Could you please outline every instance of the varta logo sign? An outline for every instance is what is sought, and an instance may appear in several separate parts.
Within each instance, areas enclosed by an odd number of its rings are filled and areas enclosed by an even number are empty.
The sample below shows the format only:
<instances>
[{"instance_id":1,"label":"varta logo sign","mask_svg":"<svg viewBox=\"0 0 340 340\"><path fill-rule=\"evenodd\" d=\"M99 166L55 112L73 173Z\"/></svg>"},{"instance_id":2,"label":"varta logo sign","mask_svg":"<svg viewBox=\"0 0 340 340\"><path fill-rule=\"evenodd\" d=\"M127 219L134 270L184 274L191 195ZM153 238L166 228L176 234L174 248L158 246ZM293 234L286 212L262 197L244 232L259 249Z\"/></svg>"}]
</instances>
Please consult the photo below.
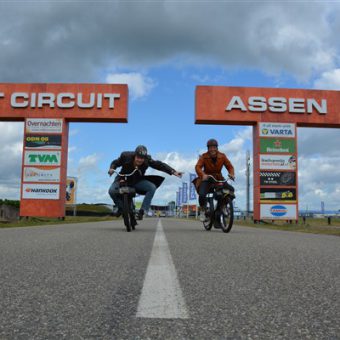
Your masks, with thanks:
<instances>
[{"instance_id":1,"label":"varta logo sign","mask_svg":"<svg viewBox=\"0 0 340 340\"><path fill-rule=\"evenodd\" d=\"M270 123L262 122L260 123L259 124L259 132L260 136L271 137L269 136L279 137L277 136L291 137L295 137L295 124L291 123Z\"/></svg>"},{"instance_id":2,"label":"varta logo sign","mask_svg":"<svg viewBox=\"0 0 340 340\"><path fill-rule=\"evenodd\" d=\"M30 164L31 163L33 163L58 164L58 159L56 155L51 155L47 154L41 155L33 154L29 154L31 155L28 155Z\"/></svg>"},{"instance_id":3,"label":"varta logo sign","mask_svg":"<svg viewBox=\"0 0 340 340\"><path fill-rule=\"evenodd\" d=\"M270 135L285 136L293 136L293 134L292 130L288 129L287 130L283 129L270 129L270 130L269 132L268 129L263 129L262 132L263 135L268 135L269 133L270 132Z\"/></svg>"}]
</instances>

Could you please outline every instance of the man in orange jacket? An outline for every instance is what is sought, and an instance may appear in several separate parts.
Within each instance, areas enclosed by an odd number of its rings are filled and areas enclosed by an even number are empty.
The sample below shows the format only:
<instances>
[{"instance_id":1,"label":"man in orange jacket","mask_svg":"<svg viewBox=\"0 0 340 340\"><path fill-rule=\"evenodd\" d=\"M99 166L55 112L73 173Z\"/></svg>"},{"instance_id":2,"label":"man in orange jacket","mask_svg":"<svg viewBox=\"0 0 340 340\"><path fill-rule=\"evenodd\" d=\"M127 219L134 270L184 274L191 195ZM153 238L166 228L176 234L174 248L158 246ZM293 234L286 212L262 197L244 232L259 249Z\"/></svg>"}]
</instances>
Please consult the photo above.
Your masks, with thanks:
<instances>
[{"instance_id":1,"label":"man in orange jacket","mask_svg":"<svg viewBox=\"0 0 340 340\"><path fill-rule=\"evenodd\" d=\"M229 173L229 177L233 180L235 179L234 167L233 166L225 154L218 151L218 142L214 139L210 139L207 143L208 152L201 155L195 167L196 172L198 176L194 181L197 190L199 195L200 215L200 220L205 222L206 218L205 214L206 210L206 196L210 189L213 183L209 175L212 175L217 180L224 180L222 173L222 167L225 166ZM227 183L224 185L234 192L233 187Z\"/></svg>"}]
</instances>

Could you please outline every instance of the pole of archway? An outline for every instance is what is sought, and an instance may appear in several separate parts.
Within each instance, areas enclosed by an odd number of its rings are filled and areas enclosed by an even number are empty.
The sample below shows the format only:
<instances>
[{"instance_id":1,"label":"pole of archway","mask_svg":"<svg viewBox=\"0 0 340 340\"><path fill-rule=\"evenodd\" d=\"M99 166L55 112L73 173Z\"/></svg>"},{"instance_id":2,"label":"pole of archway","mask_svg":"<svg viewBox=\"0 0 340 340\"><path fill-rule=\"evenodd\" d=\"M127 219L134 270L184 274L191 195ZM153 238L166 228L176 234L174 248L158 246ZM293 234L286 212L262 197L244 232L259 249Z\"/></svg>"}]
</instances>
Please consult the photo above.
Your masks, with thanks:
<instances>
[{"instance_id":1,"label":"pole of archway","mask_svg":"<svg viewBox=\"0 0 340 340\"><path fill-rule=\"evenodd\" d=\"M69 123L64 119L30 118L26 118L25 123L22 164L20 216L25 217L33 216L63 218L65 217L66 182L67 174L68 142L68 137Z\"/></svg>"}]
</instances>

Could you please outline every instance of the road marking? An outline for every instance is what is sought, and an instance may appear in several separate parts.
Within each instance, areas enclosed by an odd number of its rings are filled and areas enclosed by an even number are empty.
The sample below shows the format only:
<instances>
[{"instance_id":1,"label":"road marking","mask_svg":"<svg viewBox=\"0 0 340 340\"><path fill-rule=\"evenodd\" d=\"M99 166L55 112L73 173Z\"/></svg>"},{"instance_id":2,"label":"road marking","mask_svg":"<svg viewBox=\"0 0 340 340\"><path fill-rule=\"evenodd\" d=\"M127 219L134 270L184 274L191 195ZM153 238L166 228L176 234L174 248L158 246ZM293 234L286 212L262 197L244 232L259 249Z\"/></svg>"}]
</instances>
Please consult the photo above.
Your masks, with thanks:
<instances>
[{"instance_id":1,"label":"road marking","mask_svg":"<svg viewBox=\"0 0 340 340\"><path fill-rule=\"evenodd\" d=\"M176 270L172 260L167 241L161 221L159 219L154 242L145 278L141 296L139 302L136 316L142 318L175 318L186 319L189 317L186 306L177 276Z\"/></svg>"}]
</instances>

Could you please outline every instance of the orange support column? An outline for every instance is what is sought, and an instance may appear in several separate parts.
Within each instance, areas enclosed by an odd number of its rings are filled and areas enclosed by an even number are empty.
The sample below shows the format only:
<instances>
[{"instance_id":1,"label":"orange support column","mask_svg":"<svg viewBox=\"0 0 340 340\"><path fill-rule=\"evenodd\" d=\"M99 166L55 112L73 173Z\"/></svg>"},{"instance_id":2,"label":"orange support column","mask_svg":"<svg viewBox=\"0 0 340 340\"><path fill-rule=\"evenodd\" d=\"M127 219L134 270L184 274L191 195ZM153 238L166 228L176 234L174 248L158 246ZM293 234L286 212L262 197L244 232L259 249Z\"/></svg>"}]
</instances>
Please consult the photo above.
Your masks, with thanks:
<instances>
[{"instance_id":1,"label":"orange support column","mask_svg":"<svg viewBox=\"0 0 340 340\"><path fill-rule=\"evenodd\" d=\"M253 217L254 221L258 221L261 219L260 216L260 167L259 160L260 152L259 129L259 125L257 124L253 126L253 210Z\"/></svg>"},{"instance_id":2,"label":"orange support column","mask_svg":"<svg viewBox=\"0 0 340 340\"><path fill-rule=\"evenodd\" d=\"M285 220L289 221L298 219L298 209L297 166L297 141L296 125L292 123L260 122L254 127L253 134L254 172L254 220Z\"/></svg>"},{"instance_id":3,"label":"orange support column","mask_svg":"<svg viewBox=\"0 0 340 340\"><path fill-rule=\"evenodd\" d=\"M68 133L68 123L63 119L35 118L26 118L25 123L22 169L21 194L20 217L30 216L51 217L61 218L65 216L66 179L67 175Z\"/></svg>"}]
</instances>

